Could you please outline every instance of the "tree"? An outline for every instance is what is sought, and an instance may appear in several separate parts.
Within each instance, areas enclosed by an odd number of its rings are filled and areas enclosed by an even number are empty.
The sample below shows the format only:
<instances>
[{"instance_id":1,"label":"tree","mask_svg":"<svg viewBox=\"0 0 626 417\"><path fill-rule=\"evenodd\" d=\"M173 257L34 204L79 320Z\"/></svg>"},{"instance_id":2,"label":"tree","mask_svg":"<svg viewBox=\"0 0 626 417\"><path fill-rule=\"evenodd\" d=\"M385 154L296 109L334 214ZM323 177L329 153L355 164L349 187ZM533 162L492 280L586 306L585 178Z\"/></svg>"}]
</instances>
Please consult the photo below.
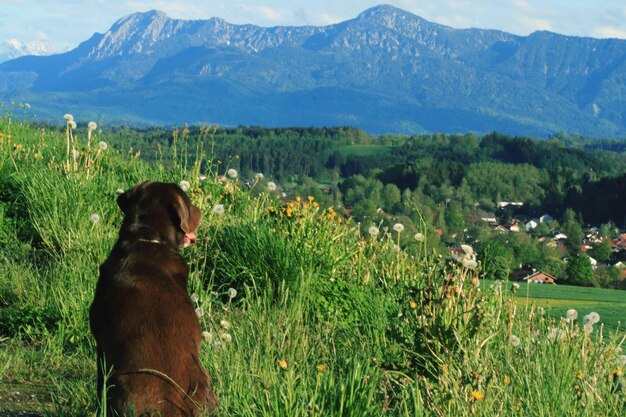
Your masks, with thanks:
<instances>
[{"instance_id":1,"label":"tree","mask_svg":"<svg viewBox=\"0 0 626 417\"><path fill-rule=\"evenodd\" d=\"M611 246L607 240L604 240L599 243L594 244L592 249L589 254L598 261L602 262L606 262L610 259L612 254L612 250Z\"/></svg>"},{"instance_id":2,"label":"tree","mask_svg":"<svg viewBox=\"0 0 626 417\"><path fill-rule=\"evenodd\" d=\"M566 245L571 253L576 252L583 241L584 235L581 225L577 219L576 214L571 208L567 208L565 212L563 218L563 224L562 228L567 237Z\"/></svg>"},{"instance_id":3,"label":"tree","mask_svg":"<svg viewBox=\"0 0 626 417\"><path fill-rule=\"evenodd\" d=\"M482 279L501 280L505 280L508 278L511 267L511 258L505 247L501 244L497 242L488 242L482 245L478 253L478 258L482 264Z\"/></svg>"},{"instance_id":4,"label":"tree","mask_svg":"<svg viewBox=\"0 0 626 417\"><path fill-rule=\"evenodd\" d=\"M588 256L580 252L577 252L568 258L566 269L566 273L569 281L580 283L592 283L594 278L592 266Z\"/></svg>"}]
</instances>

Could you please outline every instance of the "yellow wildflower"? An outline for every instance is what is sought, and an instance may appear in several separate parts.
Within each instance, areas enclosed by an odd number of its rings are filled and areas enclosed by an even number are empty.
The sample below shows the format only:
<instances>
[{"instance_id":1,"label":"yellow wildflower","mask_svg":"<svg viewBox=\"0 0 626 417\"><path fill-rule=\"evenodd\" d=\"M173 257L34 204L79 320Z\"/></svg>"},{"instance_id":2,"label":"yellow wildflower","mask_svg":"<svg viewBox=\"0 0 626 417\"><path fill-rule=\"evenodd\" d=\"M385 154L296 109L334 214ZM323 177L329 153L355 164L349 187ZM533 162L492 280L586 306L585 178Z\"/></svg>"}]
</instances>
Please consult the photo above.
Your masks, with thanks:
<instances>
[{"instance_id":1,"label":"yellow wildflower","mask_svg":"<svg viewBox=\"0 0 626 417\"><path fill-rule=\"evenodd\" d=\"M417 304L414 300L410 300L409 303L409 305L411 309L415 309L417 308Z\"/></svg>"},{"instance_id":2,"label":"yellow wildflower","mask_svg":"<svg viewBox=\"0 0 626 417\"><path fill-rule=\"evenodd\" d=\"M505 376L503 380L504 385L509 386L511 382L511 378L509 376Z\"/></svg>"},{"instance_id":3,"label":"yellow wildflower","mask_svg":"<svg viewBox=\"0 0 626 417\"><path fill-rule=\"evenodd\" d=\"M317 371L321 373L322 372L323 372L327 369L325 364L320 364L316 366Z\"/></svg>"},{"instance_id":4,"label":"yellow wildflower","mask_svg":"<svg viewBox=\"0 0 626 417\"><path fill-rule=\"evenodd\" d=\"M478 401L482 400L483 399L485 395L481 391L477 391L475 390L474 392L473 390L471 395L473 400Z\"/></svg>"},{"instance_id":5,"label":"yellow wildflower","mask_svg":"<svg viewBox=\"0 0 626 417\"><path fill-rule=\"evenodd\" d=\"M581 371L578 371L576 374L576 378L579 379L583 379L584 375L585 374Z\"/></svg>"},{"instance_id":6,"label":"yellow wildflower","mask_svg":"<svg viewBox=\"0 0 626 417\"><path fill-rule=\"evenodd\" d=\"M313 202L314 198L313 196L309 195L308 198L309 202Z\"/></svg>"},{"instance_id":7,"label":"yellow wildflower","mask_svg":"<svg viewBox=\"0 0 626 417\"><path fill-rule=\"evenodd\" d=\"M279 367L285 370L289 367L288 366L287 362L285 358L278 360Z\"/></svg>"}]
</instances>

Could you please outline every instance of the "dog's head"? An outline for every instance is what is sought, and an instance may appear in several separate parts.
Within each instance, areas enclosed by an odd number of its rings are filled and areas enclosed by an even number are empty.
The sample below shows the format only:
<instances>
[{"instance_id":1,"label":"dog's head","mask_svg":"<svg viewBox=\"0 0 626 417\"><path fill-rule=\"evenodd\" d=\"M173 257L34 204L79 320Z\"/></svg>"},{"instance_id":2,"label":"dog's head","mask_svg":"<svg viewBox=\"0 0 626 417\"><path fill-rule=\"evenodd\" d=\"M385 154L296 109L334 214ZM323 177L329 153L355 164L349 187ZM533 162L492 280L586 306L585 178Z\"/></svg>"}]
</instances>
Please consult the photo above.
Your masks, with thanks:
<instances>
[{"instance_id":1,"label":"dog's head","mask_svg":"<svg viewBox=\"0 0 626 417\"><path fill-rule=\"evenodd\" d=\"M125 217L122 229L128 234L145 239L157 239L169 244L179 247L185 247L196 241L195 232L200 224L201 214L199 209L193 205L187 195L176 184L151 181L146 181L135 186L118 197L117 202Z\"/></svg>"}]
</instances>

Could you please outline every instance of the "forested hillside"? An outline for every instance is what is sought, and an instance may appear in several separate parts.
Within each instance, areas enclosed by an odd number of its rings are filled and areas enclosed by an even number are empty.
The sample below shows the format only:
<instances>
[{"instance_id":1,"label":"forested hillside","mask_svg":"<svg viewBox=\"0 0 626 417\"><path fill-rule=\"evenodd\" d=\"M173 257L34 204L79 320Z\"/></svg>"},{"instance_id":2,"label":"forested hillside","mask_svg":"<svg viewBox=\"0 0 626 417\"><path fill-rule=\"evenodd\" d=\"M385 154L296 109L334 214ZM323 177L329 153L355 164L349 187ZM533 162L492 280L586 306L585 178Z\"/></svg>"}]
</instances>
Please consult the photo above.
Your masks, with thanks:
<instances>
[{"instance_id":1,"label":"forested hillside","mask_svg":"<svg viewBox=\"0 0 626 417\"><path fill-rule=\"evenodd\" d=\"M324 206L334 208L361 225L364 234L371 225L388 228L400 218L410 231L415 231L422 222L427 225L429 245L444 254L462 242L482 249L487 239L504 260L501 275L521 267L547 270L562 280L617 287L623 284L621 272L609 266L621 259L621 247L615 239L626 225L622 207L626 202L621 186L626 180L626 156L622 151L625 141L603 141L561 134L545 140L491 133L483 136L473 134L457 135L438 134L409 136L397 135L370 136L361 130L352 128L295 128L269 129L257 127L220 128L205 126L179 129L111 130L113 146L123 152L139 153L148 160L167 159L177 143L185 143L193 149L199 139L206 140L205 148L220 161L223 174L229 168L235 168L244 180L253 181L259 172L278 183L283 199L289 200L298 195L312 195ZM601 263L592 274L568 273L564 259L582 250ZM610 253L598 256L596 247L601 244L610 246ZM551 221L541 222L537 219L547 213ZM536 221L538 225L526 230L526 222ZM413 233L404 233L408 243L413 239ZM560 234L568 236L567 240L557 241ZM508 202L522 203L503 207Z\"/></svg>"}]
</instances>

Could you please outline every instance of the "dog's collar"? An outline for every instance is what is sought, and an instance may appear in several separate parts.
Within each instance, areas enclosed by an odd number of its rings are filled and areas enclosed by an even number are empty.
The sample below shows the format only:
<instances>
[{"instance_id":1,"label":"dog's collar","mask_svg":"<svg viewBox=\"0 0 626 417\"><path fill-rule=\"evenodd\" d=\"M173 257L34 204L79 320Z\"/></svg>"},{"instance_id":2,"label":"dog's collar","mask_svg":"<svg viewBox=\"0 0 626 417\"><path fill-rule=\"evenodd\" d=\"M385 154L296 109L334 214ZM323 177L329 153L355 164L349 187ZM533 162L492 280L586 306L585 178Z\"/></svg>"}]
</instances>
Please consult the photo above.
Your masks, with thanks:
<instances>
[{"instance_id":1,"label":"dog's collar","mask_svg":"<svg viewBox=\"0 0 626 417\"><path fill-rule=\"evenodd\" d=\"M151 243L162 244L163 242L157 239L151 239L153 240L139 238L136 240L143 242Z\"/></svg>"}]
</instances>

